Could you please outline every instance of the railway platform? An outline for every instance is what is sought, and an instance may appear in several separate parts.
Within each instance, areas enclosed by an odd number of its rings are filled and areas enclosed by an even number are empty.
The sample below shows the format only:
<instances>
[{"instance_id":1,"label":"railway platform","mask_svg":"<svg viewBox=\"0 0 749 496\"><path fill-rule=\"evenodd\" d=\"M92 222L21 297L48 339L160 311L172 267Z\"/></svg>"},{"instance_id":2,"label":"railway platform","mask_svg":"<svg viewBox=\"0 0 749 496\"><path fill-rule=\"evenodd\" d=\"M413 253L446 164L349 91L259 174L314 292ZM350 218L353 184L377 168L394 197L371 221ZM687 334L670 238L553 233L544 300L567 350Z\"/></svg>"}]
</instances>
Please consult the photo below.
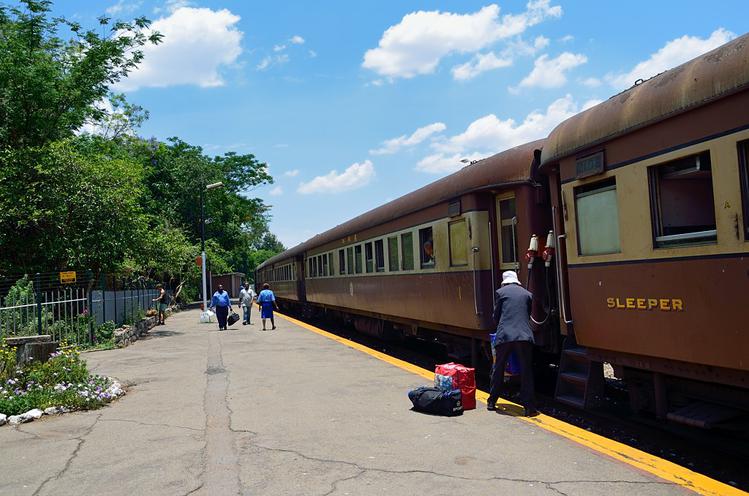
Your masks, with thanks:
<instances>
[{"instance_id":1,"label":"railway platform","mask_svg":"<svg viewBox=\"0 0 749 496\"><path fill-rule=\"evenodd\" d=\"M426 495L449 494L480 495L628 495L744 494L737 490L677 466L542 415L532 418L516 417L519 408L502 400L499 413L485 411L485 393L478 393L478 408L451 419L412 412L406 391L431 381L431 373L292 319L278 316L276 331L261 332L258 318L249 326L235 325L223 333L210 324L198 324L197 310L176 314L148 338L125 349L85 354L94 372L117 377L129 388L126 396L102 410L64 415L14 427L0 427L0 445L3 455L0 483L0 495L142 494L269 495Z\"/></svg>"}]
</instances>

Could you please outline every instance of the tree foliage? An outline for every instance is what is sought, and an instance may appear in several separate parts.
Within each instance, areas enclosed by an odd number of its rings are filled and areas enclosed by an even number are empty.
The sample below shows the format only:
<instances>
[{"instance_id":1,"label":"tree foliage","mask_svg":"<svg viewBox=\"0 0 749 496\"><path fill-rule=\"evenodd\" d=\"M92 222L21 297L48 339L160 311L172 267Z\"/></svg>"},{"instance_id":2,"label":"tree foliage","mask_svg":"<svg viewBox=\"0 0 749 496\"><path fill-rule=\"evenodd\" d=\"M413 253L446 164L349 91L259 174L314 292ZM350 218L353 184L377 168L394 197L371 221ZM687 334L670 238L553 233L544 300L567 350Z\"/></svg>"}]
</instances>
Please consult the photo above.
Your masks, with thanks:
<instances>
[{"instance_id":1,"label":"tree foliage","mask_svg":"<svg viewBox=\"0 0 749 496\"><path fill-rule=\"evenodd\" d=\"M142 59L144 44L161 42L161 34L150 31L150 21L142 17L129 22L114 22L102 16L98 30L85 30L78 23L51 16L51 1L22 0L19 7L0 6L0 247L0 273L40 272L67 268L132 274L138 277L173 278L194 286L200 272L194 260L200 251L201 227L201 193L207 184L222 181L225 187L205 192L206 250L214 273L235 270L250 272L263 260L284 248L268 230L269 208L261 199L250 197L253 188L273 182L266 165L251 154L228 153L210 158L203 150L176 137L163 141L138 137L137 129L148 116L148 111L111 92L111 86L132 71ZM80 133L85 124L97 132ZM64 40L60 31L70 35Z\"/></svg>"}]
</instances>

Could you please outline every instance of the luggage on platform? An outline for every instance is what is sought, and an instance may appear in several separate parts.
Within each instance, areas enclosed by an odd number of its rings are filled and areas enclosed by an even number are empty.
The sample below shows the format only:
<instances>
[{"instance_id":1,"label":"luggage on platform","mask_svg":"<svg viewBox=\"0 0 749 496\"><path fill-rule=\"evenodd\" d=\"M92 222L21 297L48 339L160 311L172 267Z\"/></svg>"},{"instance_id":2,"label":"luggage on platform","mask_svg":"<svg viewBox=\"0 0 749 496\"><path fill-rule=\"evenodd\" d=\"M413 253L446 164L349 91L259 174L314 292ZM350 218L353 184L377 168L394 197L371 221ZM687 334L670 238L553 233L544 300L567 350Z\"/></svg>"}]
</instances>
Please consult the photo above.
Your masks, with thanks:
<instances>
[{"instance_id":1,"label":"luggage on platform","mask_svg":"<svg viewBox=\"0 0 749 496\"><path fill-rule=\"evenodd\" d=\"M228 325L232 325L239 321L240 317L239 316L236 312L233 312L228 316L227 321Z\"/></svg>"},{"instance_id":2,"label":"luggage on platform","mask_svg":"<svg viewBox=\"0 0 749 496\"><path fill-rule=\"evenodd\" d=\"M426 386L422 386L410 391L408 395L413 404L414 410L426 413L445 416L455 416L463 414L462 396L460 390L444 391L438 388Z\"/></svg>"},{"instance_id":3,"label":"luggage on platform","mask_svg":"<svg viewBox=\"0 0 749 496\"><path fill-rule=\"evenodd\" d=\"M200 323L211 323L215 321L215 313L210 310L209 310L202 312L200 316Z\"/></svg>"},{"instance_id":4,"label":"luggage on platform","mask_svg":"<svg viewBox=\"0 0 749 496\"><path fill-rule=\"evenodd\" d=\"M437 365L435 369L435 387L445 390L457 390L461 392L462 396L463 410L475 409L476 405L476 400L475 395L476 391L475 376L475 369L471 368L452 362L445 364Z\"/></svg>"}]
</instances>

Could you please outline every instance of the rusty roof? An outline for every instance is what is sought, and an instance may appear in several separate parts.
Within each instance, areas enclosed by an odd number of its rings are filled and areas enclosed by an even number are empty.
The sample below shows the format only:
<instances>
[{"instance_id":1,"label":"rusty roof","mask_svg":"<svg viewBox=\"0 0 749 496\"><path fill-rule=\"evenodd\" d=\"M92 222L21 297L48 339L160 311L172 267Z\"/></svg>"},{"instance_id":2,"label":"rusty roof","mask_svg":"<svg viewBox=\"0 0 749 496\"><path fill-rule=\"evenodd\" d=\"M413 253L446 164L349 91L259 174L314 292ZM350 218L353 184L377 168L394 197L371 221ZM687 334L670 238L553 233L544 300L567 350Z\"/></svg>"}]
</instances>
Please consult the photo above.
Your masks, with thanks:
<instances>
[{"instance_id":1,"label":"rusty roof","mask_svg":"<svg viewBox=\"0 0 749 496\"><path fill-rule=\"evenodd\" d=\"M537 140L499 153L466 166L458 171L337 226L271 258L257 268L286 259L311 249L402 217L406 215L478 190L489 189L505 185L531 181L534 152L543 146L544 140Z\"/></svg>"},{"instance_id":2,"label":"rusty roof","mask_svg":"<svg viewBox=\"0 0 749 496\"><path fill-rule=\"evenodd\" d=\"M749 88L749 34L745 34L697 58L662 73L562 122L550 133L542 152L541 167L635 130L655 123L718 99Z\"/></svg>"}]
</instances>

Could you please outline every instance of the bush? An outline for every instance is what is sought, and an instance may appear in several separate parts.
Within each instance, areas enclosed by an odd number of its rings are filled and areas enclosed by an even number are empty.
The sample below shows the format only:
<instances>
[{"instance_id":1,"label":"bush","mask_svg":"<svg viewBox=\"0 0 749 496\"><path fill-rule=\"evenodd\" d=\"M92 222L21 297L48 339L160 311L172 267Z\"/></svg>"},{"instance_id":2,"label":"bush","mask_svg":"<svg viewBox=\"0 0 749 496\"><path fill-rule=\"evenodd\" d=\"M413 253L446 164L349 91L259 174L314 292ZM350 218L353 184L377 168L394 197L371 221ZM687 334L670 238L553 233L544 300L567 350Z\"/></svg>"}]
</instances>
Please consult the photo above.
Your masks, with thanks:
<instances>
[{"instance_id":1,"label":"bush","mask_svg":"<svg viewBox=\"0 0 749 496\"><path fill-rule=\"evenodd\" d=\"M114 321L107 321L100 325L96 328L95 333L96 342L99 343L106 342L114 339L114 332L116 328Z\"/></svg>"},{"instance_id":2,"label":"bush","mask_svg":"<svg viewBox=\"0 0 749 496\"><path fill-rule=\"evenodd\" d=\"M85 361L81 359L77 348L63 345L60 350L52 355L46 363L33 363L22 368L16 368L10 376L0 381L0 413L8 415L16 415L34 408L44 409L53 406L63 406L73 410L85 410L98 408L114 398L106 389L112 384L108 378L89 374Z\"/></svg>"}]
</instances>

